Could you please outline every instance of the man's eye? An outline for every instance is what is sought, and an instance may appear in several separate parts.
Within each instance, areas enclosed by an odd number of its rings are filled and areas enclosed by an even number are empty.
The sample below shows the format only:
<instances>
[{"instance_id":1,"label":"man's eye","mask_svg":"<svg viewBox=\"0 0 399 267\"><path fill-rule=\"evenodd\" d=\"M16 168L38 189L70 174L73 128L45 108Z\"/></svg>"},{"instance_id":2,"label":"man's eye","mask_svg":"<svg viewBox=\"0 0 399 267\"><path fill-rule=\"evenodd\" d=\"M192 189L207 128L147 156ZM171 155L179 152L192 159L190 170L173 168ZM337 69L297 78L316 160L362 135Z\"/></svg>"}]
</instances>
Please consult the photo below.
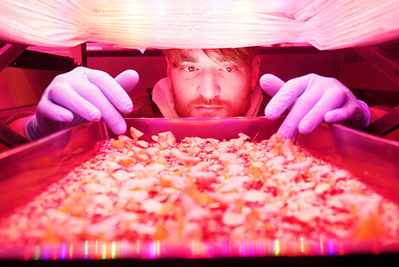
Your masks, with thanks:
<instances>
[{"instance_id":1,"label":"man's eye","mask_svg":"<svg viewBox=\"0 0 399 267\"><path fill-rule=\"evenodd\" d=\"M229 67L225 67L221 70L223 70L227 72L232 72L234 69L234 67L228 66Z\"/></svg>"},{"instance_id":2,"label":"man's eye","mask_svg":"<svg viewBox=\"0 0 399 267\"><path fill-rule=\"evenodd\" d=\"M196 70L196 67L192 66L187 66L183 68L185 70L189 72L192 72Z\"/></svg>"}]
</instances>

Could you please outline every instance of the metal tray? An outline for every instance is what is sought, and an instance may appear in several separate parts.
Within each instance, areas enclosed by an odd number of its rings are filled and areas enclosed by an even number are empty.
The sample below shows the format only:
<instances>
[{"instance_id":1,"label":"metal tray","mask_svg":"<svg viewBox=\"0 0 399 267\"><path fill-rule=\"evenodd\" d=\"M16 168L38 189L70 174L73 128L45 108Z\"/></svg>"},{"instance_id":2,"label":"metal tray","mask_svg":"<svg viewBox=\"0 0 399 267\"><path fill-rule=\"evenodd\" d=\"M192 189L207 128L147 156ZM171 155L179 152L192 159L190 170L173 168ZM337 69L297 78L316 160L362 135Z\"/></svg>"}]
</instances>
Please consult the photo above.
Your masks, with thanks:
<instances>
[{"instance_id":1,"label":"metal tray","mask_svg":"<svg viewBox=\"0 0 399 267\"><path fill-rule=\"evenodd\" d=\"M287 256L338 255L347 254L366 253L370 254L399 252L399 244L388 244L383 240L372 240L365 242L342 242L335 240L320 240L315 243L302 238L292 243L284 243L278 240L263 240L239 242L228 241L215 244L192 242L188 244L167 244L159 241L143 243L139 240L111 242L89 241L77 243L49 244L19 248L0 248L0 259L115 259L205 258ZM29 201L39 194L51 183L63 177L71 170L97 153L102 140L109 138L108 132L103 122L91 123L65 130L31 143L6 151L0 155L0 218L10 214L16 207ZM315 155L331 162L350 171L365 182L373 186L381 194L399 203L399 160L399 143L372 136L343 126L323 124L309 135L299 135L296 142L307 149ZM239 132L244 133L257 140L267 139L276 132L282 120L271 121L264 118L229 118L197 119L187 118L185 119L126 119L128 127L132 126L145 133L142 139L151 140L151 136L159 132L172 131L178 140L188 136L211 137L219 139L235 138Z\"/></svg>"}]
</instances>

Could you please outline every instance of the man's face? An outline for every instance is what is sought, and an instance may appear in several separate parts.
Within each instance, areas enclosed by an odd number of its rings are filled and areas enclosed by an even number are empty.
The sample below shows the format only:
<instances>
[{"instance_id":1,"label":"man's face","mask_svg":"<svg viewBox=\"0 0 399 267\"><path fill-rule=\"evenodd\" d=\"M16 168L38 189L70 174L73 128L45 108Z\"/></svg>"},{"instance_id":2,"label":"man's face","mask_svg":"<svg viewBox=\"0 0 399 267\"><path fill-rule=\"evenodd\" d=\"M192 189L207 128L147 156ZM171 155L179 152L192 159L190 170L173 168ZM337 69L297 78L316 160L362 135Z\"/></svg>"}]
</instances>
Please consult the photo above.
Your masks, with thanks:
<instances>
[{"instance_id":1,"label":"man's face","mask_svg":"<svg viewBox=\"0 0 399 267\"><path fill-rule=\"evenodd\" d=\"M217 53L212 53L208 56L200 49L182 51L183 55L183 59L180 64L174 64L173 59L172 62L168 62L168 75L170 79L176 112L179 117L220 117L243 116L245 115L250 105L250 98L252 89L256 86L259 73L259 68L255 75L251 67L258 67L258 62L254 63L253 66L236 66L231 62L225 61L219 57Z\"/></svg>"}]
</instances>

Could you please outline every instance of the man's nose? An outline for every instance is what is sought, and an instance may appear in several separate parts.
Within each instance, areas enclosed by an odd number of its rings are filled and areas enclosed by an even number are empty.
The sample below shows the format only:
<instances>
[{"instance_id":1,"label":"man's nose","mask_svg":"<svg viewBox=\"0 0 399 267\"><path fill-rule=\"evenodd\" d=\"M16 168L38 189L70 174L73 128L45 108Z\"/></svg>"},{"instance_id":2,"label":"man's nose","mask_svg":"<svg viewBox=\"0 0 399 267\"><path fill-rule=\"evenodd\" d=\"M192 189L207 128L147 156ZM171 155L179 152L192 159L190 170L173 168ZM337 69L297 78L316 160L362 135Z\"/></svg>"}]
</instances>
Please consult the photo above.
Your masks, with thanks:
<instances>
[{"instance_id":1,"label":"man's nose","mask_svg":"<svg viewBox=\"0 0 399 267\"><path fill-rule=\"evenodd\" d=\"M198 87L198 93L204 97L205 99L209 100L214 98L220 94L220 88L218 84L216 74L211 71L205 71L201 74L202 78Z\"/></svg>"}]
</instances>

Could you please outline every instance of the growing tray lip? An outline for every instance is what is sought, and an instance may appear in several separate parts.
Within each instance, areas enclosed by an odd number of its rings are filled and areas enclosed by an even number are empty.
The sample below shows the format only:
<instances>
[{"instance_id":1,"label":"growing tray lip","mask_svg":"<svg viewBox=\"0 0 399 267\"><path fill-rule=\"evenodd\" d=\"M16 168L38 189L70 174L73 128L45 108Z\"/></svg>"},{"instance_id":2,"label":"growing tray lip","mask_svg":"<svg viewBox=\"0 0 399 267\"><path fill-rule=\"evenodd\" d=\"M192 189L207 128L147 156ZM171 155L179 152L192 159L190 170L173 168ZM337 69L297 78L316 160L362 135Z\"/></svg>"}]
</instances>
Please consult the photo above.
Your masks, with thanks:
<instances>
[{"instance_id":1,"label":"growing tray lip","mask_svg":"<svg viewBox=\"0 0 399 267\"><path fill-rule=\"evenodd\" d=\"M389 243L379 240L346 240L330 239L308 240L303 236L296 239L285 240L273 239L262 239L235 241L225 240L218 242L204 242L192 240L182 243L172 243L161 240L148 241L136 240L103 241L98 240L52 243L14 247L0 247L0 260L23 260L27 261L48 260L52 261L61 260L93 260L136 259L146 260L163 259L197 259L228 258L244 258L299 257L309 257L332 256L340 257L346 255L364 255L368 254L381 255L395 254L399 257L399 243Z\"/></svg>"}]
</instances>

